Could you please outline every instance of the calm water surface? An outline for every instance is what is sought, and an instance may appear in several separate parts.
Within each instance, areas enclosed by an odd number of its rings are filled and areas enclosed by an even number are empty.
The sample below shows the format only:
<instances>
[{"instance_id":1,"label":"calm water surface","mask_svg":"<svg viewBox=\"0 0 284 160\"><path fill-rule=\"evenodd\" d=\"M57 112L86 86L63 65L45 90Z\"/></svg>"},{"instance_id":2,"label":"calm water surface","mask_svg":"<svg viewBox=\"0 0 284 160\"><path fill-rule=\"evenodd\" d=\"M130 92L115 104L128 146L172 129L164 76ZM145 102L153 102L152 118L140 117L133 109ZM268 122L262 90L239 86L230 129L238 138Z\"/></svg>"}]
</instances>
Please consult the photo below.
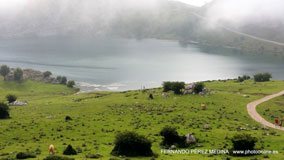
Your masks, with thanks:
<instances>
[{"instance_id":1,"label":"calm water surface","mask_svg":"<svg viewBox=\"0 0 284 160\"><path fill-rule=\"evenodd\" d=\"M63 75L78 82L82 90L118 90L139 89L143 86L147 87L155 87L160 86L162 82L167 80L192 82L202 80L233 78L243 74L253 74L257 72L271 72L275 79L284 79L284 59L279 57L259 56L235 53L229 50L221 50L204 49L194 45L190 45L186 47L181 47L178 42L173 41L149 39L143 40L115 39L109 39L105 38L93 39L67 38L43 38L39 39L11 40L0 40L0 64L6 64L12 67L32 68L43 71L50 70L56 75Z\"/></svg>"}]
</instances>

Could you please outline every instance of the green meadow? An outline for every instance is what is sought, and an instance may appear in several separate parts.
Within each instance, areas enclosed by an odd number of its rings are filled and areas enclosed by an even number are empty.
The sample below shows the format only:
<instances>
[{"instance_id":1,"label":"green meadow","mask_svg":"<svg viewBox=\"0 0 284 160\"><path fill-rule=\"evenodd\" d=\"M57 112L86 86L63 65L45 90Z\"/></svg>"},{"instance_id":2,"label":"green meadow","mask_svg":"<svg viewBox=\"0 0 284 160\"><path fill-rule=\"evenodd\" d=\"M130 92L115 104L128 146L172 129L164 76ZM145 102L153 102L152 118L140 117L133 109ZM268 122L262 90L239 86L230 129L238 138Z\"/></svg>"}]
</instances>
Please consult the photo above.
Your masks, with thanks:
<instances>
[{"instance_id":1,"label":"green meadow","mask_svg":"<svg viewBox=\"0 0 284 160\"><path fill-rule=\"evenodd\" d=\"M280 96L282 97L278 97L264 103L258 106L257 109L258 113L268 121L272 123L274 123L275 118L278 117L280 121L281 120L284 120L284 96Z\"/></svg>"},{"instance_id":2,"label":"green meadow","mask_svg":"<svg viewBox=\"0 0 284 160\"><path fill-rule=\"evenodd\" d=\"M284 132L266 128L257 123L250 118L246 110L246 104L252 101L284 89L284 81L275 81L256 83L251 80L239 83L232 80L224 81L213 81L204 83L211 92L205 96L195 95L177 95L171 94L166 98L162 96L162 88L151 89L144 91L106 92L85 93L77 94L75 89L70 89L63 85L47 84L39 82L27 81L20 83L0 81L0 101L5 101L6 94L15 94L20 101L28 101L28 106L10 106L10 119L0 121L0 159L15 158L17 152L38 152L37 159L42 159L48 156L48 147L51 143L55 146L57 155L62 155L64 149L70 144L81 153L72 157L76 159L85 159L86 154L101 154L103 159L151 159L151 157L130 158L126 157L115 157L110 154L114 146L113 142L117 133L123 131L134 131L145 136L152 141L152 149L158 156L154 159L169 160L200 160L204 159L215 160L230 158L231 159L261 159L284 160ZM162 154L159 143L163 140L159 133L164 126L175 126L181 136L191 132L198 140L198 145L193 149L230 149L232 145L230 139L237 133L248 133L258 138L256 149L269 150L277 150L279 154L269 155L261 155L245 157L233 157L228 155L196 154ZM272 116L279 113L283 114L284 97L262 104L258 109L270 121ZM73 120L65 122L65 116L70 116ZM154 97L153 101L148 99L150 92ZM206 111L201 107L202 103L206 105Z\"/></svg>"}]
</instances>

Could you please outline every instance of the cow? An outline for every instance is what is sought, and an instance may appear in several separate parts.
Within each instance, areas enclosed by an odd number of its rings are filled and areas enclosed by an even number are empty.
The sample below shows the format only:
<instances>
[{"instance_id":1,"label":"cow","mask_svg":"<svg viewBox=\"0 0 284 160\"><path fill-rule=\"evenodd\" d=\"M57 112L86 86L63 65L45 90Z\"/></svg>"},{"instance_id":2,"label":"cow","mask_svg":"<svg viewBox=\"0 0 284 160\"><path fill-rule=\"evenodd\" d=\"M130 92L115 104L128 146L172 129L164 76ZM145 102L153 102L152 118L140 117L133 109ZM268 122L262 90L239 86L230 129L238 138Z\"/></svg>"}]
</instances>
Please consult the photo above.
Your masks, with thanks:
<instances>
[{"instance_id":1,"label":"cow","mask_svg":"<svg viewBox=\"0 0 284 160\"><path fill-rule=\"evenodd\" d=\"M50 146L49 144L48 152L49 150L49 154L54 155L55 153L55 148L53 144L51 144Z\"/></svg>"}]
</instances>

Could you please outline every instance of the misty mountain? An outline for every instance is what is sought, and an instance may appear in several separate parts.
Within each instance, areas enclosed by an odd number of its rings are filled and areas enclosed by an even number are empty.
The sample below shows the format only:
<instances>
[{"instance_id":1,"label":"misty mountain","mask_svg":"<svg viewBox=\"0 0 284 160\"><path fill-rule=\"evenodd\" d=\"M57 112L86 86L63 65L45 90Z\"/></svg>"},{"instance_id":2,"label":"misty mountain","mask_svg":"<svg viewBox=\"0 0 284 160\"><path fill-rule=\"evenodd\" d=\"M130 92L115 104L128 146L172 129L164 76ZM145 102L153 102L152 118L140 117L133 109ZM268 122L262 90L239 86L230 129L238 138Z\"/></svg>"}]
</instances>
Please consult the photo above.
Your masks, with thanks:
<instances>
[{"instance_id":1,"label":"misty mountain","mask_svg":"<svg viewBox=\"0 0 284 160\"><path fill-rule=\"evenodd\" d=\"M215 0L201 8L200 13L205 16L210 20L228 27L241 32L262 38L274 41L284 42L284 10L283 11L284 2L280 0L249 0L251 1L243 0L237 0L239 1L231 0Z\"/></svg>"},{"instance_id":2,"label":"misty mountain","mask_svg":"<svg viewBox=\"0 0 284 160\"><path fill-rule=\"evenodd\" d=\"M254 14L250 13L251 8L245 8L246 14L229 15L236 12L229 12L241 8L236 8L232 0L216 0L200 8L173 1L159 0L146 0L140 3L134 0L123 0L119 1L113 0L45 0L31 0L30 4L13 14L0 14L0 19L2 23L0 25L0 38L36 37L57 36L86 36L90 37L103 36L115 36L140 39L147 38L154 38L178 40L183 45L190 43L213 47L220 47L231 48L239 52L247 52L261 54L271 53L274 54L283 54L284 50L283 44L272 41L284 42L283 25L281 18L270 14ZM280 0L271 0L275 2Z\"/></svg>"}]
</instances>

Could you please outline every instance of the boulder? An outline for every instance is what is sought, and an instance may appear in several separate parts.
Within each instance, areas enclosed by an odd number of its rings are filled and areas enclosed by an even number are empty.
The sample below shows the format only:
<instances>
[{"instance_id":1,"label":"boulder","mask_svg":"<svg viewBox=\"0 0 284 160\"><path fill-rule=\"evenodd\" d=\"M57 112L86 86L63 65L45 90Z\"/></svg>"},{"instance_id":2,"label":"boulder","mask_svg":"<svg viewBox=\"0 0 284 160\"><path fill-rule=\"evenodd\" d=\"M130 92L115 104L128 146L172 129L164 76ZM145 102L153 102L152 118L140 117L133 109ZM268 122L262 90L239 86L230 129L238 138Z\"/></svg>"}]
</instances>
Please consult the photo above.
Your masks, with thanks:
<instances>
[{"instance_id":1,"label":"boulder","mask_svg":"<svg viewBox=\"0 0 284 160\"><path fill-rule=\"evenodd\" d=\"M189 144L195 144L196 143L196 139L193 134L190 133L185 136L186 138L186 143Z\"/></svg>"},{"instance_id":2,"label":"boulder","mask_svg":"<svg viewBox=\"0 0 284 160\"><path fill-rule=\"evenodd\" d=\"M11 103L8 104L11 106L26 106L27 104L27 102L15 101Z\"/></svg>"}]
</instances>

